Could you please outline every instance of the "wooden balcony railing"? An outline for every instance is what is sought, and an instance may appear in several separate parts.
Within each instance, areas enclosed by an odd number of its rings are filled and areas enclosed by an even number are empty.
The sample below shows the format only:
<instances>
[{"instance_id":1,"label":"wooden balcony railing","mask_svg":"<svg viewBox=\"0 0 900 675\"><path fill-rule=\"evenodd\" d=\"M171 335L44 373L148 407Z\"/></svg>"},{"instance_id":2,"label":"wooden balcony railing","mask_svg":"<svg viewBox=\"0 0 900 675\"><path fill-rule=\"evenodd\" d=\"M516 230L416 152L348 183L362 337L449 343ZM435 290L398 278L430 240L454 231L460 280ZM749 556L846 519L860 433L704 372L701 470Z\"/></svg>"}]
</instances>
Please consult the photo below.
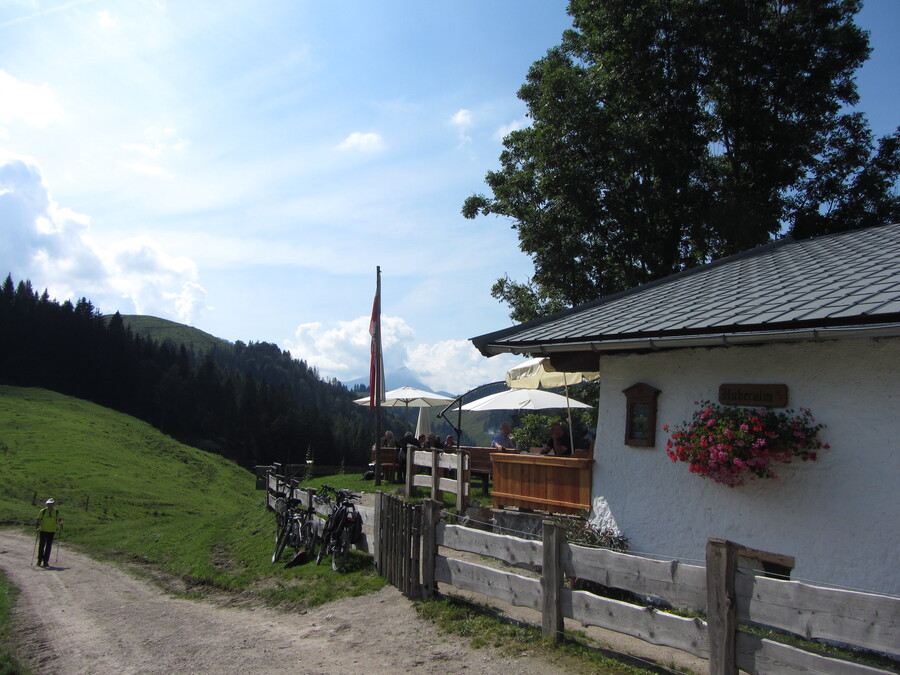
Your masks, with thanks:
<instances>
[{"instance_id":1,"label":"wooden balcony railing","mask_svg":"<svg viewBox=\"0 0 900 675\"><path fill-rule=\"evenodd\" d=\"M492 453L493 477L492 499L494 508L512 506L566 514L579 514L591 508L591 496L593 459L586 457L559 457L547 455Z\"/></svg>"}]
</instances>

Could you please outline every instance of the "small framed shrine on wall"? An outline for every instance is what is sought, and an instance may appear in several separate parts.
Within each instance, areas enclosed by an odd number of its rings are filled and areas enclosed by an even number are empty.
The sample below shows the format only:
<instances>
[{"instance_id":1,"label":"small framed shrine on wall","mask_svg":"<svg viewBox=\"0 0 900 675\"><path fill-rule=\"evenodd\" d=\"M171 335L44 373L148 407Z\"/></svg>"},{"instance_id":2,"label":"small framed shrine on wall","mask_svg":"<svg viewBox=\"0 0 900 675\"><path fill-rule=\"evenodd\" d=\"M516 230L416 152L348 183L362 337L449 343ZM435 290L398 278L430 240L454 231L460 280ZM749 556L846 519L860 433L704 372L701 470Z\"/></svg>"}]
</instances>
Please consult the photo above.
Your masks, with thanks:
<instances>
[{"instance_id":1,"label":"small framed shrine on wall","mask_svg":"<svg viewBox=\"0 0 900 675\"><path fill-rule=\"evenodd\" d=\"M660 390L644 383L638 383L622 390L626 397L626 414L625 445L637 447L654 447L657 411L657 400Z\"/></svg>"}]
</instances>

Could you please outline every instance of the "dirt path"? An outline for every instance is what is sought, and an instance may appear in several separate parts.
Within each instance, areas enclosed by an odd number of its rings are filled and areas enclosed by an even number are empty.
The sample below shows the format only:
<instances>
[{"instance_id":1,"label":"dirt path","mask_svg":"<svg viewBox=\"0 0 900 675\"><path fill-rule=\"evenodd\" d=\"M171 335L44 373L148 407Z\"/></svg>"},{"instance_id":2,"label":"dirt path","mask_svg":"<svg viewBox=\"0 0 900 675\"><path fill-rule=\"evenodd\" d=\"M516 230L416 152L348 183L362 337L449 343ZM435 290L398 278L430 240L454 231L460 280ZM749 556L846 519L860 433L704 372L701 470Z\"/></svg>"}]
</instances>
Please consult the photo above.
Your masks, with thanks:
<instances>
[{"instance_id":1,"label":"dirt path","mask_svg":"<svg viewBox=\"0 0 900 675\"><path fill-rule=\"evenodd\" d=\"M549 675L565 672L537 657L507 658L489 649L472 649L465 640L439 633L433 625L418 618L411 604L391 586L367 597L343 600L300 614L261 608L235 608L173 598L151 584L135 578L115 566L90 559L63 546L56 566L45 569L31 564L34 539L12 531L0 531L0 568L20 591L14 616L19 626L20 659L37 674L227 673L394 673L412 671L420 673L512 673Z\"/></svg>"}]
</instances>

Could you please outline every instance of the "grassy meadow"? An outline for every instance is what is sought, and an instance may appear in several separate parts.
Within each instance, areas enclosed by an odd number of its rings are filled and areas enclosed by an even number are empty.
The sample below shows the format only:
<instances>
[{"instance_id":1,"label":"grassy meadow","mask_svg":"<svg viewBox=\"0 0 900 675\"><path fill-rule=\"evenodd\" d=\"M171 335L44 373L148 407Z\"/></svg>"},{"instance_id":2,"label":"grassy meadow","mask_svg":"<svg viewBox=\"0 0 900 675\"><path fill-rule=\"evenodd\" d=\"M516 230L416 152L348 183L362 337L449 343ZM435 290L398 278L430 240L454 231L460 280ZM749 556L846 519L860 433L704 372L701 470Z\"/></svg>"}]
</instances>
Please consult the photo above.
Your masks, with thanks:
<instances>
[{"instance_id":1,"label":"grassy meadow","mask_svg":"<svg viewBox=\"0 0 900 675\"><path fill-rule=\"evenodd\" d=\"M270 563L275 534L274 517L264 506L263 492L255 490L255 475L222 458L178 443L143 422L84 401L44 390L0 386L0 525L20 529L31 536L33 519L47 497L55 497L66 525L60 536L59 564L73 546L93 556L132 564L133 569L160 570L187 597L202 597L205 593L225 591L237 598L250 596L287 609L300 609L377 590L386 583L374 572L371 557L353 551L346 572L337 575L326 565L305 564L289 569ZM441 625L443 629L471 638L475 647L486 643L483 635L492 635L491 644L511 654L541 653L554 661L572 659L591 672L618 674L644 672L595 654L574 657L541 641L538 629L520 629L468 607L464 613L450 600L419 604L423 616ZM0 574L0 675L24 673L11 656L9 623L16 592ZM374 490L373 483L351 473L311 479L311 488L326 484L359 492ZM397 485L383 485L389 491Z\"/></svg>"},{"instance_id":2,"label":"grassy meadow","mask_svg":"<svg viewBox=\"0 0 900 675\"><path fill-rule=\"evenodd\" d=\"M95 556L148 564L179 579L196 594L212 589L254 594L271 603L301 607L378 590L384 583L375 573L369 556L354 552L349 571L338 576L325 566L303 565L288 569L270 562L274 536L274 517L264 506L263 492L255 490L255 475L222 457L180 444L145 423L88 402L39 389L0 387L0 523L31 533L35 515L47 497L55 497L65 524L60 536L62 556L73 545ZM318 480L354 489L362 487L355 478L335 476Z\"/></svg>"}]
</instances>

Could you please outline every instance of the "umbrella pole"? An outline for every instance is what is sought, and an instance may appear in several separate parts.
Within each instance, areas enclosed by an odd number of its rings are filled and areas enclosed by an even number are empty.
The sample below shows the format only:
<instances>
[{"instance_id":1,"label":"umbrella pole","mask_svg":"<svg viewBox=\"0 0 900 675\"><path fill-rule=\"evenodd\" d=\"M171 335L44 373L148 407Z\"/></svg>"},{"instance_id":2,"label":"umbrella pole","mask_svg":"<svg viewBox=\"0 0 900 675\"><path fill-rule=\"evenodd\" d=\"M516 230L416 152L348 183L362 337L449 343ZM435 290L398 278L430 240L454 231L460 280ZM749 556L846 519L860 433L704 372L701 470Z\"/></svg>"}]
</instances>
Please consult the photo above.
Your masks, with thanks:
<instances>
[{"instance_id":1,"label":"umbrella pole","mask_svg":"<svg viewBox=\"0 0 900 675\"><path fill-rule=\"evenodd\" d=\"M565 393L567 405L568 423L569 430L570 436L570 453L574 455L574 440L572 424L571 408L570 407L567 381L566 380L565 389Z\"/></svg>"}]
</instances>

